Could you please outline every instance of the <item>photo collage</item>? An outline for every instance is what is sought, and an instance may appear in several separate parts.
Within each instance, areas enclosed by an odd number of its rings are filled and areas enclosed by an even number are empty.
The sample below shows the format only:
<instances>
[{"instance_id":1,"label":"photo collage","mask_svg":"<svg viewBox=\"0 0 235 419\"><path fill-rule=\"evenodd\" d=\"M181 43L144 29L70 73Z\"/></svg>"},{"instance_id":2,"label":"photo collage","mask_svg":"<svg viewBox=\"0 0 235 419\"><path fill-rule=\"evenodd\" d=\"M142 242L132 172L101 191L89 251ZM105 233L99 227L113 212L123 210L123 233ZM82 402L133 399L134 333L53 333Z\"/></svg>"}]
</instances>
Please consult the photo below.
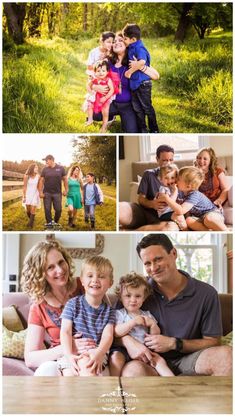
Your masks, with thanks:
<instances>
[{"instance_id":1,"label":"photo collage","mask_svg":"<svg viewBox=\"0 0 235 419\"><path fill-rule=\"evenodd\" d=\"M233 274L233 151L233 2L108 2L42 2L2 3L2 232L2 414L159 414L233 414L232 360Z\"/></svg>"}]
</instances>

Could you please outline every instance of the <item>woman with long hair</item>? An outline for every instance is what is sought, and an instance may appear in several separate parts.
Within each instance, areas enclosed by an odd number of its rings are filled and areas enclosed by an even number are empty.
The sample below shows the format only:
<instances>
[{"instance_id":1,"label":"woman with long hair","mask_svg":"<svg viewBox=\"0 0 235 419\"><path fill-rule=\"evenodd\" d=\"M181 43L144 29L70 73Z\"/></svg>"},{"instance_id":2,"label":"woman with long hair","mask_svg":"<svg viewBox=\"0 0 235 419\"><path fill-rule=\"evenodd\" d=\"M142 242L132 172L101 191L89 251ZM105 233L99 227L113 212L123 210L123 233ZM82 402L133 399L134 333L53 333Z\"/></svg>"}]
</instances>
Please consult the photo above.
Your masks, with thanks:
<instances>
[{"instance_id":1,"label":"woman with long hair","mask_svg":"<svg viewBox=\"0 0 235 419\"><path fill-rule=\"evenodd\" d=\"M23 200L22 205L26 208L26 212L29 219L27 226L31 228L33 228L35 216L36 209L41 207L40 196L39 197L38 185L39 179L40 177L38 171L38 167L36 163L32 163L28 168L24 176L23 182Z\"/></svg>"},{"instance_id":2,"label":"woman with long hair","mask_svg":"<svg viewBox=\"0 0 235 419\"><path fill-rule=\"evenodd\" d=\"M73 228L76 226L74 223L77 214L77 210L82 208L83 204L83 189L82 172L80 166L77 164L73 164L70 168L67 175L68 181L68 190L66 203L66 207L68 207L68 226Z\"/></svg>"}]
</instances>

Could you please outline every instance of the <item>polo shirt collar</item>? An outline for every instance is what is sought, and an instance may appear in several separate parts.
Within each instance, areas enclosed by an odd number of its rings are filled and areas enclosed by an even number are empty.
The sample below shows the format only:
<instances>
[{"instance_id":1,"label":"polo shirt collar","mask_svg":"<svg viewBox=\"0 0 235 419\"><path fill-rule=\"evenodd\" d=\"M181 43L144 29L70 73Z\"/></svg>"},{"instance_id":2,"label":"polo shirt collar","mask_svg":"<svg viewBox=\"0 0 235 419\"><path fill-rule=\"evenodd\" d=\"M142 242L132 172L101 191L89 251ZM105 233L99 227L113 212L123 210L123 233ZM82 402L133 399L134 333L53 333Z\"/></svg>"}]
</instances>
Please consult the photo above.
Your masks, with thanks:
<instances>
[{"instance_id":1,"label":"polo shirt collar","mask_svg":"<svg viewBox=\"0 0 235 419\"><path fill-rule=\"evenodd\" d=\"M182 270L178 270L179 272L185 276L186 276L187 280L187 283L185 287L174 299L182 299L185 297L189 296L193 296L195 292L195 279L191 277L188 273ZM148 281L153 290L154 294L155 292L158 293L161 297L162 295L161 293L156 282L150 277Z\"/></svg>"}]
</instances>

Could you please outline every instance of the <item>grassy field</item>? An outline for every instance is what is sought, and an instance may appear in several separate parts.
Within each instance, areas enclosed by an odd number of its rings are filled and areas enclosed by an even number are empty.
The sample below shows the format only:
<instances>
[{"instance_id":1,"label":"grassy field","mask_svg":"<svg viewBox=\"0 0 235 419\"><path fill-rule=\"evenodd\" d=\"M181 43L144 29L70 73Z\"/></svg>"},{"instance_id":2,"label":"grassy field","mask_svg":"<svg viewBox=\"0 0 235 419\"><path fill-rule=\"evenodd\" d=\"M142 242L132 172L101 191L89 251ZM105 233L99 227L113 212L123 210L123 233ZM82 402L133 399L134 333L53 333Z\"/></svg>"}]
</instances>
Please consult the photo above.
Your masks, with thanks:
<instances>
[{"instance_id":1,"label":"grassy field","mask_svg":"<svg viewBox=\"0 0 235 419\"><path fill-rule=\"evenodd\" d=\"M61 132L78 133L98 133L100 128L100 122L88 127L84 125L86 115L82 112L81 108L86 91L86 80L85 70L88 53L96 44L96 39L74 41L57 38L51 40L43 40L29 39L27 44L9 50L3 54L3 129L5 133L17 132L22 133L57 133ZM153 104L157 114L158 124L161 132L219 132L232 132L232 33L225 36L214 36L201 41L197 40L188 41L181 45L174 44L171 39L143 39L151 54L152 64L159 72L161 76L160 80L153 82ZM111 126L109 132L121 132L119 117L116 122Z\"/></svg>"},{"instance_id":2,"label":"grassy field","mask_svg":"<svg viewBox=\"0 0 235 419\"><path fill-rule=\"evenodd\" d=\"M104 194L104 206L96 206L96 231L116 231L116 190L114 186L100 185ZM3 231L30 231L31 229L27 225L28 219L24 209L22 206L21 200L3 207ZM84 213L83 209L78 211L76 221L75 220L76 227L72 228L67 225L68 221L67 209L65 207L65 198L63 198L62 215L60 220L63 230L68 231L89 231L90 229L89 225L84 222ZM43 207L36 212L36 213L33 231L40 231L44 230L45 217Z\"/></svg>"}]
</instances>

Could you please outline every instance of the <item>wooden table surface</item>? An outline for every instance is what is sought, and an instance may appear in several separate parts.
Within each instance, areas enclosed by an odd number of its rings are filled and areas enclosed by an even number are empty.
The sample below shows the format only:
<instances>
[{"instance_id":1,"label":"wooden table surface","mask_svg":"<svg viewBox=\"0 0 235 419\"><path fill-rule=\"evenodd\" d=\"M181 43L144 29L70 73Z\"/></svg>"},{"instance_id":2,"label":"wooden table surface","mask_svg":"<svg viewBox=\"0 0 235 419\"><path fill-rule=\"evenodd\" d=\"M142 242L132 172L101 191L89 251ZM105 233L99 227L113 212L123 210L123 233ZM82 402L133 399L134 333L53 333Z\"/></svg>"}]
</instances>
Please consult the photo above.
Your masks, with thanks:
<instances>
[{"instance_id":1,"label":"wooden table surface","mask_svg":"<svg viewBox=\"0 0 235 419\"><path fill-rule=\"evenodd\" d=\"M10 376L8 377L3 377L3 413L7 413L12 414L16 413L21 414L25 413L34 414L40 413L41 414L71 414L110 414L110 410L103 410L106 408L114 408L122 412L123 406L121 395L117 395L112 405L106 402L107 398L102 396L116 390L119 386L119 377L39 377L27 376L15 377Z\"/></svg>"},{"instance_id":2,"label":"wooden table surface","mask_svg":"<svg viewBox=\"0 0 235 419\"><path fill-rule=\"evenodd\" d=\"M137 399L136 408L130 413L137 414L203 414L232 413L232 378L228 377L211 377L199 376L185 377L142 377L141 379L123 378L121 380L123 391L128 393L134 393ZM125 401L128 410L128 397ZM132 400L130 406L134 403Z\"/></svg>"},{"instance_id":3,"label":"wooden table surface","mask_svg":"<svg viewBox=\"0 0 235 419\"><path fill-rule=\"evenodd\" d=\"M51 413L66 414L112 414L116 413L141 414L188 414L192 413L199 414L232 414L232 378L226 377L157 377L121 378L121 388L118 377L10 377L4 376L3 381L3 413L12 414L16 413L21 414L47 414Z\"/></svg>"}]
</instances>

